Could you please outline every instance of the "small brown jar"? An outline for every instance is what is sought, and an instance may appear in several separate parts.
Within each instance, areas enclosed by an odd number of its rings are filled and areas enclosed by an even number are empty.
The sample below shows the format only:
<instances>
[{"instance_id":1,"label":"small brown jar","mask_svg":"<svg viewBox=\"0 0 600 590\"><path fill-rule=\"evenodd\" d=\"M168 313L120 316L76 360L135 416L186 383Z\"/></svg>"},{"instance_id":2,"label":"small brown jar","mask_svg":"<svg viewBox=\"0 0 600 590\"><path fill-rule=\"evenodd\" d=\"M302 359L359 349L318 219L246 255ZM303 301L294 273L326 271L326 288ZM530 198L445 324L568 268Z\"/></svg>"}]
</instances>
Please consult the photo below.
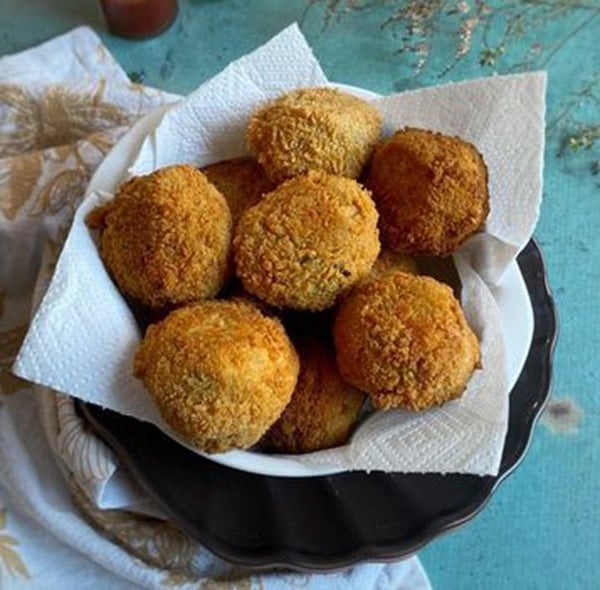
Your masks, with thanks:
<instances>
[{"instance_id":1,"label":"small brown jar","mask_svg":"<svg viewBox=\"0 0 600 590\"><path fill-rule=\"evenodd\" d=\"M129 38L143 38L158 35L171 25L177 14L177 0L100 0L109 31L118 36Z\"/></svg>"}]
</instances>

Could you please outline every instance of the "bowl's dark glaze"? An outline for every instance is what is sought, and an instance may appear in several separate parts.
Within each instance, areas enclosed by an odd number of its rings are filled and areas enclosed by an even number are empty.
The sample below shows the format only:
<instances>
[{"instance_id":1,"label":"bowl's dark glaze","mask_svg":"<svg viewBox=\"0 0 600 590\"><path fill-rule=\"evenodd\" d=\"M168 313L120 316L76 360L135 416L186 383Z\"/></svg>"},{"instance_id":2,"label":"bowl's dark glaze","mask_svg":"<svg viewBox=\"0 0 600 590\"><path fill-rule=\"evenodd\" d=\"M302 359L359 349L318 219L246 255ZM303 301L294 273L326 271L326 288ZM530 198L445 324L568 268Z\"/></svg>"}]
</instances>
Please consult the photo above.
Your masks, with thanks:
<instances>
[{"instance_id":1,"label":"bowl's dark glaze","mask_svg":"<svg viewBox=\"0 0 600 590\"><path fill-rule=\"evenodd\" d=\"M466 522L481 510L498 484L516 467L527 449L536 420L544 406L549 392L552 356L556 331L556 318L540 250L532 240L519 256L518 261L532 302L535 326L532 345L522 372L511 394L509 425L499 476L482 477L463 475L362 473L358 472L311 478L281 478L261 476L227 468L205 459L183 448L152 426L91 405L79 404L81 410L96 432L112 447L139 482L173 520L192 537L223 558L247 566L262 567L285 566L299 569L318 570L338 569L363 560L378 561L401 558L410 555L437 536Z\"/></svg>"}]
</instances>

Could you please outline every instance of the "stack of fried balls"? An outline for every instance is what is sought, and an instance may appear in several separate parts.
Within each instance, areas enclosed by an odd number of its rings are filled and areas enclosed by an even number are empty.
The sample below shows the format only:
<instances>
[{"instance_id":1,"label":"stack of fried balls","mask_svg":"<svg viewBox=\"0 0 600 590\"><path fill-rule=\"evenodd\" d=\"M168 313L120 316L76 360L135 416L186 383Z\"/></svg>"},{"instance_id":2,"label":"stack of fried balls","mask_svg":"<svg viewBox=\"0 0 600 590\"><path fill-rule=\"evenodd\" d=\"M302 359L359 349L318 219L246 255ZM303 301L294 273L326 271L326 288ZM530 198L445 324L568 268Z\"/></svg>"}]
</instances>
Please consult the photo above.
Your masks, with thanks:
<instances>
[{"instance_id":1,"label":"stack of fried balls","mask_svg":"<svg viewBox=\"0 0 600 590\"><path fill-rule=\"evenodd\" d=\"M135 358L134 371L156 403L165 421L183 438L207 454L256 446L269 452L304 453L344 444L366 410L423 410L459 397L480 362L479 343L450 287L419 272L419 257L446 257L482 228L489 211L486 164L475 147L463 140L422 129L406 128L382 139L382 119L373 105L331 87L295 90L265 104L253 113L247 126L247 143L253 157L217 162L198 170L190 165L173 165L123 183L112 200L92 211L87 218L88 227L97 230L100 255L119 290L132 305L148 310L152 318Z\"/></svg>"}]
</instances>

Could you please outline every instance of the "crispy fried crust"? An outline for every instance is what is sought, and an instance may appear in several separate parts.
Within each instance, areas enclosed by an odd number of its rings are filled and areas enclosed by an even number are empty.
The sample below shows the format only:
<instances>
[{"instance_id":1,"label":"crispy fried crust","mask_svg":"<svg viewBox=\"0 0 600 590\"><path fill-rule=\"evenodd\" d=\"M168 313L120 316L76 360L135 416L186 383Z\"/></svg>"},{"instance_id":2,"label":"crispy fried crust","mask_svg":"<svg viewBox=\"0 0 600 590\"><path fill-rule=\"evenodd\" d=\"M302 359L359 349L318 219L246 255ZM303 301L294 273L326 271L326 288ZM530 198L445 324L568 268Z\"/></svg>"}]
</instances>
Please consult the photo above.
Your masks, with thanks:
<instances>
[{"instance_id":1,"label":"crispy fried crust","mask_svg":"<svg viewBox=\"0 0 600 590\"><path fill-rule=\"evenodd\" d=\"M297 380L299 365L297 354L279 321L262 315L256 307L241 302L209 301L177 310L160 323L150 327L135 357L134 370L156 402L164 419L183 437L202 450L211 453L249 447L257 441L280 415L290 399Z\"/></svg>"},{"instance_id":2,"label":"crispy fried crust","mask_svg":"<svg viewBox=\"0 0 600 590\"><path fill-rule=\"evenodd\" d=\"M291 179L263 198L260 203L245 212L237 227L234 242L234 252L236 271L247 291L274 306L316 311L333 306L337 297L369 272L379 252L379 242L377 228L377 213L368 193L356 181L319 172L311 172L304 176Z\"/></svg>"},{"instance_id":3,"label":"crispy fried crust","mask_svg":"<svg viewBox=\"0 0 600 590\"><path fill-rule=\"evenodd\" d=\"M247 131L247 143L271 179L277 183L312 170L319 170L338 175L354 178L358 177L380 135L382 124L381 116L372 105L351 95L332 88L306 88L290 92L268 103L252 115Z\"/></svg>"},{"instance_id":4,"label":"crispy fried crust","mask_svg":"<svg viewBox=\"0 0 600 590\"><path fill-rule=\"evenodd\" d=\"M123 184L113 199L106 204L90 212L86 220L89 227L100 230L99 240L101 257L122 293L152 308L183 304L216 295L226 279L231 240L231 215L225 199L206 179L204 175L191 166L179 165L161 169L146 176L135 177Z\"/></svg>"},{"instance_id":5,"label":"crispy fried crust","mask_svg":"<svg viewBox=\"0 0 600 590\"><path fill-rule=\"evenodd\" d=\"M383 244L393 250L411 254L447 255L453 252L471 235L481 229L489 212L489 203L487 181L487 170L484 160L475 147L466 141L425 130L406 128L378 145L374 151L365 182L373 194L380 216L380 227Z\"/></svg>"},{"instance_id":6,"label":"crispy fried crust","mask_svg":"<svg viewBox=\"0 0 600 590\"><path fill-rule=\"evenodd\" d=\"M242 157L229 160L221 161L202 168L201 171L225 198L230 208L234 227L245 210L259 202L263 195L275 188L262 168L254 158Z\"/></svg>"},{"instance_id":7,"label":"crispy fried crust","mask_svg":"<svg viewBox=\"0 0 600 590\"><path fill-rule=\"evenodd\" d=\"M397 271L360 285L343 302L334 323L334 336L338 366L342 377L356 387L369 393L374 407L379 409L400 408L419 410L444 403L461 395L480 358L478 339L468 325L459 304L449 287L429 277L412 275Z\"/></svg>"},{"instance_id":8,"label":"crispy fried crust","mask_svg":"<svg viewBox=\"0 0 600 590\"><path fill-rule=\"evenodd\" d=\"M382 250L373 267L370 276L379 277L391 272L400 270L409 274L417 275L420 273L418 264L416 260L410 256L401 253L393 252L389 250Z\"/></svg>"},{"instance_id":9,"label":"crispy fried crust","mask_svg":"<svg viewBox=\"0 0 600 590\"><path fill-rule=\"evenodd\" d=\"M265 449L289 453L305 453L340 445L345 442L351 430L358 420L366 395L343 381L336 366L333 344L322 333L294 341L300 357L300 373L291 401L281 416L262 439L261 444Z\"/></svg>"}]
</instances>

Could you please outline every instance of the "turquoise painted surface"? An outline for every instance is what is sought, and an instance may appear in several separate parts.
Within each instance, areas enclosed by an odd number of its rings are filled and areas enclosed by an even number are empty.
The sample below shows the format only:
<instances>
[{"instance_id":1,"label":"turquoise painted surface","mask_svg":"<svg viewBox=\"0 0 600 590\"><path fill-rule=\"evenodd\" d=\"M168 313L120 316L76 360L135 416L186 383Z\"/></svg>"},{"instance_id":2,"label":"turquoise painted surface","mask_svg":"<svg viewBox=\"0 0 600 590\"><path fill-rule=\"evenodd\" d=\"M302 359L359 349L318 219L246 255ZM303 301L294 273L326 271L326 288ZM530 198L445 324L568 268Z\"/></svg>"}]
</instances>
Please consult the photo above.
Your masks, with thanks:
<instances>
[{"instance_id":1,"label":"turquoise painted surface","mask_svg":"<svg viewBox=\"0 0 600 590\"><path fill-rule=\"evenodd\" d=\"M180 15L173 27L160 37L142 42L120 40L106 33L97 4L91 0L2 0L0 14L0 55L19 51L83 23L94 27L126 70L141 82L185 94L231 61L262 43L293 21L298 21L330 79L385 92L489 75L540 69L549 71L547 140L544 201L537 234L547 258L550 279L561 317L561 333L556 353L553 399L523 464L497 492L483 513L468 526L431 544L420 554L436 589L529 589L598 588L600 584L600 422L599 410L600 308L600 146L600 3L596 0L566 1L488 2L317 0L274 1L181 0Z\"/></svg>"}]
</instances>

